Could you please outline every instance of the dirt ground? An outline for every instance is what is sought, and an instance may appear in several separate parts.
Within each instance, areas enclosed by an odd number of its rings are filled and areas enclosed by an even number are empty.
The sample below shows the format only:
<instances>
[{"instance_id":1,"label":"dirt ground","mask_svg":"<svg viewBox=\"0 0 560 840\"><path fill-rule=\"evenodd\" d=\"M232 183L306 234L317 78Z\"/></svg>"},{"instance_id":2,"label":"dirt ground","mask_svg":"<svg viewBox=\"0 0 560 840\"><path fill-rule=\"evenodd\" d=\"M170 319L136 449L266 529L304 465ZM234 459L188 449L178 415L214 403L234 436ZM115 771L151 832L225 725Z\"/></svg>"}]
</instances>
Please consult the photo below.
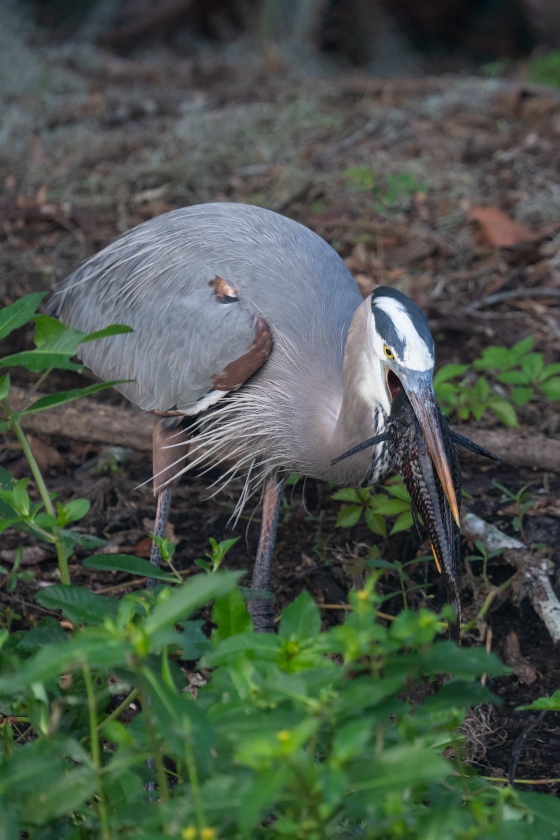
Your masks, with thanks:
<instances>
[{"instance_id":1,"label":"dirt ground","mask_svg":"<svg viewBox=\"0 0 560 840\"><path fill-rule=\"evenodd\" d=\"M469 362L491 343L505 345L531 334L549 363L560 360L560 298L538 296L542 288L560 289L560 96L551 90L503 80L450 77L379 81L357 77L310 79L291 76L279 63L180 59L162 52L124 60L90 47L21 47L3 96L0 136L0 299L5 304L28 292L51 288L82 260L137 223L185 204L225 200L261 204L305 223L327 239L345 259L364 291L381 282L396 285L424 307L435 335L439 362ZM559 689L558 653L531 605L504 596L465 643L481 643L512 661L512 647L519 646L516 673L491 685L503 704L474 712L469 724L469 750L476 767L487 775L551 781L544 789L555 789L560 776L558 715L514 711L516 707ZM273 577L277 611L304 587L324 606L325 622L340 621L349 586L374 540L385 559L404 562L427 553L417 536L407 532L383 542L365 527L335 529L338 504L330 499L332 489L307 480L285 496ZM64 499L85 495L93 504L84 526L90 533L107 537L112 551L146 554L154 510L148 457L126 449L108 451L95 442L43 435L33 443L41 456L49 487ZM552 581L559 586L559 475L507 465L481 467L466 460L464 474L467 507L512 535L514 510L493 482L498 481L515 492L528 483L535 503L526 516L524 535L528 543L539 543L556 568ZM174 495L173 518L179 568L189 569L208 547L208 538L242 537L228 556L228 566L250 568L255 551L260 510L228 527L237 490L204 502L209 476L181 484ZM55 575L55 557L25 566L35 577L11 593L0 587L5 622L28 623L40 615L32 594ZM409 569L415 589L408 596L409 604L441 603L445 595L433 565L420 561ZM537 401L519 412L525 430L554 437L560 426L558 406ZM467 620L475 614L486 592L480 580L481 561L466 562L462 588ZM116 592L126 583L124 576L83 571L78 561L71 569L75 582L88 582L95 591ZM7 437L0 448L0 464L19 476L27 470L15 441ZM398 577L390 572L381 581L387 613L403 607ZM500 585L513 571L497 558L489 564L490 583ZM91 379L72 374L52 376L51 387L70 387ZM0 553L4 564L19 538L7 532ZM30 334L23 333L0 349L11 352L26 345ZM521 297L491 301L490 295L523 289ZM115 394L100 398L119 406L123 401ZM498 421L483 419L482 425L499 427Z\"/></svg>"}]
</instances>

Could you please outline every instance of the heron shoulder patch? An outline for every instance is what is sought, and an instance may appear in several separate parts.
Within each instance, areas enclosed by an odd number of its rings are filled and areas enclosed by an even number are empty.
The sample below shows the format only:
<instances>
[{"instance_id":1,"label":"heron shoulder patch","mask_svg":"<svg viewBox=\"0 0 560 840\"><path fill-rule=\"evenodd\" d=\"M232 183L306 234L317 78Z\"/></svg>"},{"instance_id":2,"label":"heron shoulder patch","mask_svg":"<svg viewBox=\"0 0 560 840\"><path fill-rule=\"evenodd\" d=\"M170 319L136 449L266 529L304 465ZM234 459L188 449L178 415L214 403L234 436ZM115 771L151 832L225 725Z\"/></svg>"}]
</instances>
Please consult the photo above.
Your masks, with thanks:
<instances>
[{"instance_id":1,"label":"heron shoulder patch","mask_svg":"<svg viewBox=\"0 0 560 840\"><path fill-rule=\"evenodd\" d=\"M209 284L213 289L216 298L219 303L231 303L239 301L239 293L237 288L233 287L230 283L219 276L215 276L214 280L209 281Z\"/></svg>"},{"instance_id":2,"label":"heron shoulder patch","mask_svg":"<svg viewBox=\"0 0 560 840\"><path fill-rule=\"evenodd\" d=\"M260 368L270 353L272 345L271 332L267 322L262 317L255 317L256 325L254 339L246 353L227 364L222 372L213 376L212 381L213 388L228 391L236 390Z\"/></svg>"}]
</instances>

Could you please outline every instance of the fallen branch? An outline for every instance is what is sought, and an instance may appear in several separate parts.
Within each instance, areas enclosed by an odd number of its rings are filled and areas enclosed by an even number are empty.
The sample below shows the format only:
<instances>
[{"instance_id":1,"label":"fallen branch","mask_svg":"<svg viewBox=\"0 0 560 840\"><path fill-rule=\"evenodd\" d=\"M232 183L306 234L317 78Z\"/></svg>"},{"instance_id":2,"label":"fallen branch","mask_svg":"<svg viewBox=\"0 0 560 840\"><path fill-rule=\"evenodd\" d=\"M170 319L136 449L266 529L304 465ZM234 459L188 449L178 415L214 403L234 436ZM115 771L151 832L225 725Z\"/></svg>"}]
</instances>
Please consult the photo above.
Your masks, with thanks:
<instances>
[{"instance_id":1,"label":"fallen branch","mask_svg":"<svg viewBox=\"0 0 560 840\"><path fill-rule=\"evenodd\" d=\"M462 535L470 540L481 540L488 552L504 549L503 558L519 572L521 584L518 588L518 600L526 596L545 625L554 643L560 643L560 603L551 585L550 578L551 569L547 561L532 554L522 542L501 532L498 528L472 513L466 513L462 518Z\"/></svg>"},{"instance_id":2,"label":"fallen branch","mask_svg":"<svg viewBox=\"0 0 560 840\"><path fill-rule=\"evenodd\" d=\"M70 439L112 445L118 445L144 452L152 452L152 439L153 417L149 414L88 399L83 399L39 413L27 415L21 420L24 431L40 435L59 435ZM44 395L37 393L31 399L25 390L12 386L9 399L11 405L16 411L21 403L27 405Z\"/></svg>"},{"instance_id":3,"label":"fallen branch","mask_svg":"<svg viewBox=\"0 0 560 840\"><path fill-rule=\"evenodd\" d=\"M491 430L483 429L478 429L462 426L451 426L452 429L464 435L480 446L490 451L511 466L533 468L548 472L560 473L560 440L552 438L539 434L530 434L516 430L496 429ZM479 462L481 457L461 449L461 457L475 458Z\"/></svg>"},{"instance_id":4,"label":"fallen branch","mask_svg":"<svg viewBox=\"0 0 560 840\"><path fill-rule=\"evenodd\" d=\"M24 430L37 435L58 435L75 440L90 441L103 444L123 446L144 452L151 452L153 419L151 415L126 407L113 406L89 399L82 400L25 417L22 423ZM536 434L528 434L512 430L495 430L473 429L463 426L451 426L455 431L464 434L480 446L489 450L511 466L533 468L560 474L560 440ZM10 395L12 406L17 409L19 403L33 402L44 394L35 394L30 400L25 390L13 386ZM461 457L474 458L480 463L480 457L461 449Z\"/></svg>"}]
</instances>

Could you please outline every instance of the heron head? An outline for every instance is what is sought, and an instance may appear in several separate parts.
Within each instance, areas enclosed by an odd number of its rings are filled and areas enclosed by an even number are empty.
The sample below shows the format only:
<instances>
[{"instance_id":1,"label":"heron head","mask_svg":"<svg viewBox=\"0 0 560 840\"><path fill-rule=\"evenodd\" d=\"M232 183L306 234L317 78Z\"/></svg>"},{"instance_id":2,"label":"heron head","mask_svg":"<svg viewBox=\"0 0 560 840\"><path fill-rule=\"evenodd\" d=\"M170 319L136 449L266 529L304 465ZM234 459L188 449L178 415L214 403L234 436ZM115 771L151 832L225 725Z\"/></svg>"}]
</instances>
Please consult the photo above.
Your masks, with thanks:
<instances>
[{"instance_id":1,"label":"heron head","mask_svg":"<svg viewBox=\"0 0 560 840\"><path fill-rule=\"evenodd\" d=\"M459 523L459 510L444 444L433 387L433 374L435 358L434 341L426 317L420 308L403 293L391 287L381 286L374 291L371 297L374 330L372 337L374 352L382 368L388 397L390 402L402 388L406 392L420 425L423 435L455 520Z\"/></svg>"}]
</instances>

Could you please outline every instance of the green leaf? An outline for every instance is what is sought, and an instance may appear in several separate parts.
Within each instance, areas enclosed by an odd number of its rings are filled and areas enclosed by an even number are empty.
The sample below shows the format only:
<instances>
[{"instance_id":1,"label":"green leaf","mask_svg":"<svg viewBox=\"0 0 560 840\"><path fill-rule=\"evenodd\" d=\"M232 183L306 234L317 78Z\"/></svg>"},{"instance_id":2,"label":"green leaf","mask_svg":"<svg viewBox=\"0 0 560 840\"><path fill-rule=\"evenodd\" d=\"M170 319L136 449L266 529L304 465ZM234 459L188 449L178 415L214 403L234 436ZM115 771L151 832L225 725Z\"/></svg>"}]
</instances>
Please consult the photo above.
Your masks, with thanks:
<instances>
[{"instance_id":1,"label":"green leaf","mask_svg":"<svg viewBox=\"0 0 560 840\"><path fill-rule=\"evenodd\" d=\"M35 316L34 320L36 325L34 339L35 345L38 350L60 353L70 356L74 355L78 346L85 336L85 333L63 324L55 318L45 314Z\"/></svg>"},{"instance_id":2,"label":"green leaf","mask_svg":"<svg viewBox=\"0 0 560 840\"><path fill-rule=\"evenodd\" d=\"M307 641L320 632L321 626L321 618L319 610L313 599L307 591L303 591L296 599L283 610L278 633L281 638Z\"/></svg>"},{"instance_id":3,"label":"green leaf","mask_svg":"<svg viewBox=\"0 0 560 840\"><path fill-rule=\"evenodd\" d=\"M0 400L5 399L8 395L11 386L9 374L5 374L4 376L0 377Z\"/></svg>"},{"instance_id":4,"label":"green leaf","mask_svg":"<svg viewBox=\"0 0 560 840\"><path fill-rule=\"evenodd\" d=\"M534 345L534 337L529 336L513 345L509 351L511 358L517 361L523 356L528 353L533 349Z\"/></svg>"},{"instance_id":5,"label":"green leaf","mask_svg":"<svg viewBox=\"0 0 560 840\"><path fill-rule=\"evenodd\" d=\"M552 697L543 697L539 698L530 704L517 707L517 710L543 710L560 711L560 690L553 692Z\"/></svg>"},{"instance_id":6,"label":"green leaf","mask_svg":"<svg viewBox=\"0 0 560 840\"><path fill-rule=\"evenodd\" d=\"M548 399L552 401L556 401L560 400L560 377L553 377L539 385L541 391Z\"/></svg>"},{"instance_id":7,"label":"green leaf","mask_svg":"<svg viewBox=\"0 0 560 840\"><path fill-rule=\"evenodd\" d=\"M86 343L121 334L133 333L134 329L129 326L121 324L112 324L103 329L91 333L84 337L81 343Z\"/></svg>"},{"instance_id":8,"label":"green leaf","mask_svg":"<svg viewBox=\"0 0 560 840\"><path fill-rule=\"evenodd\" d=\"M373 533L385 537L387 536L387 524L384 516L374 512L370 506L366 507L364 516L366 524Z\"/></svg>"},{"instance_id":9,"label":"green leaf","mask_svg":"<svg viewBox=\"0 0 560 840\"><path fill-rule=\"evenodd\" d=\"M440 386L442 384L453 378L461 376L469 369L469 365L455 364L452 363L443 365L435 374L433 380L434 387Z\"/></svg>"},{"instance_id":10,"label":"green leaf","mask_svg":"<svg viewBox=\"0 0 560 840\"><path fill-rule=\"evenodd\" d=\"M495 378L498 381L505 384L516 385L526 385L530 383L530 380L523 371L513 370L497 374Z\"/></svg>"},{"instance_id":11,"label":"green leaf","mask_svg":"<svg viewBox=\"0 0 560 840\"><path fill-rule=\"evenodd\" d=\"M393 480L384 484L384 490L392 496L407 502L410 507L411 500L410 496L400 476L398 476L398 481Z\"/></svg>"},{"instance_id":12,"label":"green leaf","mask_svg":"<svg viewBox=\"0 0 560 840\"><path fill-rule=\"evenodd\" d=\"M287 783L291 774L288 766L284 764L279 765L260 773L253 784L241 800L239 809L237 810L240 835L247 838L254 836L253 832L268 814L275 804L277 798Z\"/></svg>"},{"instance_id":13,"label":"green leaf","mask_svg":"<svg viewBox=\"0 0 560 840\"><path fill-rule=\"evenodd\" d=\"M12 304L0 310L0 339L4 338L17 328L22 326L29 321L36 311L46 292L30 294L16 301Z\"/></svg>"},{"instance_id":14,"label":"green leaf","mask_svg":"<svg viewBox=\"0 0 560 840\"><path fill-rule=\"evenodd\" d=\"M473 362L473 366L476 370L485 371L494 368L502 371L510 367L510 354L508 348L502 347L492 346L484 350L481 357Z\"/></svg>"},{"instance_id":15,"label":"green leaf","mask_svg":"<svg viewBox=\"0 0 560 840\"><path fill-rule=\"evenodd\" d=\"M505 400L497 398L492 398L488 403L489 406L501 422L510 427L518 427L519 425L515 408Z\"/></svg>"},{"instance_id":16,"label":"green leaf","mask_svg":"<svg viewBox=\"0 0 560 840\"><path fill-rule=\"evenodd\" d=\"M370 505L372 510L376 513L386 516L391 516L399 514L405 511L410 511L410 499L404 500L397 498L389 498L381 494L377 494L371 501Z\"/></svg>"},{"instance_id":17,"label":"green leaf","mask_svg":"<svg viewBox=\"0 0 560 840\"><path fill-rule=\"evenodd\" d=\"M513 402L516 406L521 407L527 404L531 399L533 395L533 387L514 387L511 392L511 398Z\"/></svg>"},{"instance_id":18,"label":"green leaf","mask_svg":"<svg viewBox=\"0 0 560 840\"><path fill-rule=\"evenodd\" d=\"M113 380L115 381L97 383L93 385L45 396L37 400L31 405L21 412L21 416L32 414L84 397L97 393L122 382L124 380Z\"/></svg>"},{"instance_id":19,"label":"green leaf","mask_svg":"<svg viewBox=\"0 0 560 840\"><path fill-rule=\"evenodd\" d=\"M391 530L390 535L392 535L408 529L412 527L414 523L412 514L410 510L405 511L398 516Z\"/></svg>"},{"instance_id":20,"label":"green leaf","mask_svg":"<svg viewBox=\"0 0 560 840\"><path fill-rule=\"evenodd\" d=\"M87 559L83 563L84 567L98 570L119 572L123 572L132 575L150 578L167 582L176 582L176 577L164 571L159 567L145 559L125 554L111 554L109 555L95 555Z\"/></svg>"},{"instance_id":21,"label":"green leaf","mask_svg":"<svg viewBox=\"0 0 560 840\"><path fill-rule=\"evenodd\" d=\"M163 629L170 628L178 622L187 618L196 610L211 601L224 596L234 588L237 582L245 573L221 571L211 575L197 575L173 590L169 597L157 605L146 620L144 626L147 634L152 635Z\"/></svg>"},{"instance_id":22,"label":"green leaf","mask_svg":"<svg viewBox=\"0 0 560 840\"><path fill-rule=\"evenodd\" d=\"M59 506L59 523L63 526L71 522L78 521L85 517L89 511L90 507L90 501L84 498L81 498L70 501L65 506Z\"/></svg>"},{"instance_id":23,"label":"green leaf","mask_svg":"<svg viewBox=\"0 0 560 840\"><path fill-rule=\"evenodd\" d=\"M538 377L538 381L540 382L544 381L552 376L560 374L560 363L554 363L544 367Z\"/></svg>"},{"instance_id":24,"label":"green leaf","mask_svg":"<svg viewBox=\"0 0 560 840\"><path fill-rule=\"evenodd\" d=\"M352 769L355 780L350 783L354 795L366 792L369 798L374 792L385 792L391 790L405 792L409 787L441 780L450 773L450 765L441 757L425 749L409 745L399 745L375 754L375 761L364 760L356 762Z\"/></svg>"},{"instance_id":25,"label":"green leaf","mask_svg":"<svg viewBox=\"0 0 560 840\"><path fill-rule=\"evenodd\" d=\"M357 490L352 488L343 488L333 493L331 497L333 500L338 501L360 504L361 503L361 499Z\"/></svg>"},{"instance_id":26,"label":"green leaf","mask_svg":"<svg viewBox=\"0 0 560 840\"><path fill-rule=\"evenodd\" d=\"M56 610L60 609L67 618L73 623L78 623L98 625L102 625L106 617L115 618L119 609L119 601L101 595L97 595L86 589L77 586L56 584L38 592L35 597L38 603L47 609Z\"/></svg>"},{"instance_id":27,"label":"green leaf","mask_svg":"<svg viewBox=\"0 0 560 840\"><path fill-rule=\"evenodd\" d=\"M188 661L196 661L211 650L211 643L202 630L202 627L205 622L201 620L192 620L183 622L178 625L182 632L176 633L176 644L183 650L183 658Z\"/></svg>"},{"instance_id":28,"label":"green leaf","mask_svg":"<svg viewBox=\"0 0 560 840\"><path fill-rule=\"evenodd\" d=\"M522 358L520 362L522 369L528 377L529 382L533 382L539 375L543 367L544 361L542 353L531 353Z\"/></svg>"},{"instance_id":29,"label":"green leaf","mask_svg":"<svg viewBox=\"0 0 560 840\"><path fill-rule=\"evenodd\" d=\"M532 793L521 791L517 791L520 802L527 807L534 814L542 820L556 828L560 828L560 802L555 796Z\"/></svg>"},{"instance_id":30,"label":"green leaf","mask_svg":"<svg viewBox=\"0 0 560 840\"><path fill-rule=\"evenodd\" d=\"M333 756L338 761L345 762L357 755L367 750L367 745L372 731L373 723L370 717L366 716L350 722L337 729L333 741Z\"/></svg>"},{"instance_id":31,"label":"green leaf","mask_svg":"<svg viewBox=\"0 0 560 840\"><path fill-rule=\"evenodd\" d=\"M77 371L82 370L82 366L70 361L68 353L60 352L45 352L37 350L25 351L0 359L0 368L19 366L23 367L33 372L38 373L53 368Z\"/></svg>"},{"instance_id":32,"label":"green leaf","mask_svg":"<svg viewBox=\"0 0 560 840\"><path fill-rule=\"evenodd\" d=\"M358 522L364 509L362 505L344 505L338 513L335 525L335 527L352 527Z\"/></svg>"},{"instance_id":33,"label":"green leaf","mask_svg":"<svg viewBox=\"0 0 560 840\"><path fill-rule=\"evenodd\" d=\"M92 668L114 667L122 664L131 652L130 645L112 637L98 628L89 628L64 644L51 644L46 646L20 666L16 673L0 676L0 694L7 696L13 696L35 684L58 679L62 673L80 668L86 663Z\"/></svg>"},{"instance_id":34,"label":"green leaf","mask_svg":"<svg viewBox=\"0 0 560 840\"><path fill-rule=\"evenodd\" d=\"M222 640L251 629L251 619L248 613L245 602L238 588L234 588L224 596L216 599L212 613L212 621L218 626L213 637Z\"/></svg>"}]
</instances>

